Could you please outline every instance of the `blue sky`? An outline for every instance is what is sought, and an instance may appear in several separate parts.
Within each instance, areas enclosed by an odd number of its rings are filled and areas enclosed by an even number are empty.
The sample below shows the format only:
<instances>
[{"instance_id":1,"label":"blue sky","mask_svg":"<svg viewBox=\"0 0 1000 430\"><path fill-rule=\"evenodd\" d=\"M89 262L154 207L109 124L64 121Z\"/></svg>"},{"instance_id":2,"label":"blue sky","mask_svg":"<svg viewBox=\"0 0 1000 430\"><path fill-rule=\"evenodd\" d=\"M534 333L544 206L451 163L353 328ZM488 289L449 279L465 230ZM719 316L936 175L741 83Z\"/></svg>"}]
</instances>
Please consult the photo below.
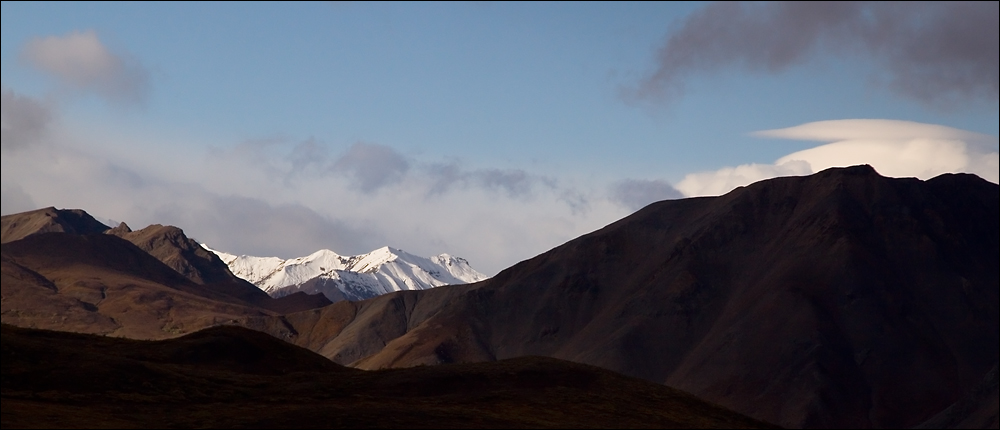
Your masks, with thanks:
<instances>
[{"instance_id":1,"label":"blue sky","mask_svg":"<svg viewBox=\"0 0 1000 430\"><path fill-rule=\"evenodd\" d=\"M998 181L997 3L907 5L650 3L76 3L2 2L0 54L4 99L3 214L45 206L80 207L104 219L124 220L135 228L151 223L174 224L225 252L293 257L324 247L349 255L389 244L423 256L445 252L469 258L474 267L489 274L613 221L650 202L665 198L718 194L769 176L810 173L837 164L868 162L885 175L928 177L948 171L967 171Z\"/></svg>"}]
</instances>

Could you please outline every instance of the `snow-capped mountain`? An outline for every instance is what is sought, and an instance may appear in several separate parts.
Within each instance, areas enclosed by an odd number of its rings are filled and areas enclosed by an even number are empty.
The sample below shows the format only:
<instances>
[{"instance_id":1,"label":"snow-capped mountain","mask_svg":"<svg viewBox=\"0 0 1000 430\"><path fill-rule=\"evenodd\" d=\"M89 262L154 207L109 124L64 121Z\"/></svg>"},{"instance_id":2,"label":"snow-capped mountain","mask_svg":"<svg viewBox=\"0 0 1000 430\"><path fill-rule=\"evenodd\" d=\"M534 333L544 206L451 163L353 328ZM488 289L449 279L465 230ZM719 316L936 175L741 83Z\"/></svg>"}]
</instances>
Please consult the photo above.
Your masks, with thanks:
<instances>
[{"instance_id":1,"label":"snow-capped mountain","mask_svg":"<svg viewBox=\"0 0 1000 430\"><path fill-rule=\"evenodd\" d=\"M394 248L384 247L366 254L351 256L341 256L330 250L320 250L308 256L286 260L275 257L238 256L213 249L202 243L204 248L218 255L229 267L233 274L254 284L273 297L277 298L300 291L312 294L321 292L333 301L346 300L362 300L395 291L427 289L444 285L469 283L484 280L486 276L474 270L465 259L443 254L428 258L416 256Z\"/></svg>"}]
</instances>

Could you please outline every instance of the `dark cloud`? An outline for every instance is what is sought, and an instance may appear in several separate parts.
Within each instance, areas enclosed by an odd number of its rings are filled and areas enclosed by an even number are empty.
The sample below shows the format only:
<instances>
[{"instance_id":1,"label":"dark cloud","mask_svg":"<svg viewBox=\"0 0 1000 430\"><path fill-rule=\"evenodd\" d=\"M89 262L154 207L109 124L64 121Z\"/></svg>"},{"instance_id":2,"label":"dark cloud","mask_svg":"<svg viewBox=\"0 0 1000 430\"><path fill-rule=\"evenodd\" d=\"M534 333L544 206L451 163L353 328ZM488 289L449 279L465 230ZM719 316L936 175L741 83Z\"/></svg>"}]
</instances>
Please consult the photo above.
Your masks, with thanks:
<instances>
[{"instance_id":1,"label":"dark cloud","mask_svg":"<svg viewBox=\"0 0 1000 430\"><path fill-rule=\"evenodd\" d=\"M569 208L573 215L582 215L587 213L590 209L590 201L587 196L575 190L563 190L559 197L559 200L565 203Z\"/></svg>"},{"instance_id":2,"label":"dark cloud","mask_svg":"<svg viewBox=\"0 0 1000 430\"><path fill-rule=\"evenodd\" d=\"M327 147L319 142L314 138L310 138L295 145L287 157L294 172L300 172L314 166L318 166L325 165L329 157Z\"/></svg>"},{"instance_id":3,"label":"dark cloud","mask_svg":"<svg viewBox=\"0 0 1000 430\"><path fill-rule=\"evenodd\" d=\"M0 134L2 138L2 150L6 151L20 148L38 141L44 134L53 116L52 110L44 104L29 97L17 95L11 89L3 88L0 97Z\"/></svg>"},{"instance_id":4,"label":"dark cloud","mask_svg":"<svg viewBox=\"0 0 1000 430\"><path fill-rule=\"evenodd\" d=\"M398 183L410 169L410 162L403 156L390 147L378 144L360 142L351 146L346 153L336 160L332 166L335 171L346 173L354 179L357 186L364 192L371 192L388 185Z\"/></svg>"},{"instance_id":5,"label":"dark cloud","mask_svg":"<svg viewBox=\"0 0 1000 430\"><path fill-rule=\"evenodd\" d=\"M329 219L306 207L299 205L272 205L257 199L245 197L207 195L207 199L191 205L175 204L161 207L153 212L151 218L157 222L180 226L189 234L219 250L239 254L291 258L309 254L320 249L332 249L339 253L356 254L367 252L381 245L385 239L377 232L349 226L340 221Z\"/></svg>"},{"instance_id":6,"label":"dark cloud","mask_svg":"<svg viewBox=\"0 0 1000 430\"><path fill-rule=\"evenodd\" d=\"M875 63L891 88L903 95L931 105L948 106L960 101L977 100L998 101L998 57L1000 34L998 2L717 2L709 5L687 18L676 32L671 33L659 52L657 69L636 88L626 91L626 97L635 100L669 100L682 95L687 78L731 67L739 67L756 72L775 73L808 61L821 54L862 55Z\"/></svg>"},{"instance_id":7,"label":"dark cloud","mask_svg":"<svg viewBox=\"0 0 1000 430\"><path fill-rule=\"evenodd\" d=\"M530 192L533 185L540 182L548 184L543 178L531 176L524 171L519 169L484 169L471 172L470 175L475 180L488 189L505 191L510 197L524 195Z\"/></svg>"},{"instance_id":8,"label":"dark cloud","mask_svg":"<svg viewBox=\"0 0 1000 430\"><path fill-rule=\"evenodd\" d=\"M662 200L683 198L682 193L665 181L659 180L634 180L630 179L619 182L612 186L611 193L611 200L633 211L637 210L651 203Z\"/></svg>"},{"instance_id":9,"label":"dark cloud","mask_svg":"<svg viewBox=\"0 0 1000 430\"><path fill-rule=\"evenodd\" d=\"M0 214L5 215L23 212L38 209L33 199L17 184L4 185L0 192Z\"/></svg>"},{"instance_id":10,"label":"dark cloud","mask_svg":"<svg viewBox=\"0 0 1000 430\"><path fill-rule=\"evenodd\" d=\"M35 38L27 42L20 53L20 59L28 65L54 76L65 86L77 90L94 91L109 100L115 102L135 103L144 101L148 93L149 81L149 72L129 54L124 52L111 52L100 40L94 30L82 31L74 31L62 36L52 36Z\"/></svg>"},{"instance_id":11,"label":"dark cloud","mask_svg":"<svg viewBox=\"0 0 1000 430\"><path fill-rule=\"evenodd\" d=\"M466 170L454 163L448 164L434 164L427 167L429 173L433 181L430 191L431 194L443 194L455 186L467 187L472 186L483 188L488 190L504 192L511 197L522 197L530 195L535 186L543 186L547 188L556 188L555 180L545 177L531 174L519 169L478 169Z\"/></svg>"}]
</instances>

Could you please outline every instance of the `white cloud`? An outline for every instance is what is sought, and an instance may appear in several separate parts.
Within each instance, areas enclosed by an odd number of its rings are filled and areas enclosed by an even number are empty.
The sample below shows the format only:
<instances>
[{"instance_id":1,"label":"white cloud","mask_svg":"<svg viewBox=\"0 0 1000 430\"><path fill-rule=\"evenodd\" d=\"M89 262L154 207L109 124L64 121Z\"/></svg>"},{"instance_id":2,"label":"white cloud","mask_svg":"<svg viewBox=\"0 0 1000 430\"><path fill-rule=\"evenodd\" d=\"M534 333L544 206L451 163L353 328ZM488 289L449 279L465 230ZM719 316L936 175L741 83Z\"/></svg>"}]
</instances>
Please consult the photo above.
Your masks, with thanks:
<instances>
[{"instance_id":1,"label":"white cloud","mask_svg":"<svg viewBox=\"0 0 1000 430\"><path fill-rule=\"evenodd\" d=\"M148 72L127 53L112 53L100 40L93 30L82 31L74 31L62 36L51 36L31 39L24 46L20 56L24 62L55 77L64 85L72 89L94 91L111 101L120 102L141 102L145 97L148 85Z\"/></svg>"},{"instance_id":2,"label":"white cloud","mask_svg":"<svg viewBox=\"0 0 1000 430\"><path fill-rule=\"evenodd\" d=\"M895 177L916 177L924 180L944 173L955 172L973 173L993 182L1000 181L998 166L997 137L990 136L938 125L892 120L834 120L809 123L789 128L756 132L756 136L802 140L824 141L829 143L781 157L772 164L754 164L689 174L676 187L687 196L718 195L759 180L780 176L805 175L829 168L863 164L872 165L880 174Z\"/></svg>"},{"instance_id":3,"label":"white cloud","mask_svg":"<svg viewBox=\"0 0 1000 430\"><path fill-rule=\"evenodd\" d=\"M610 191L610 198L614 201L634 211L640 209L645 206L657 201L670 199L678 199L684 197L681 193L667 182L662 180L646 180L626 179L613 184Z\"/></svg>"},{"instance_id":4,"label":"white cloud","mask_svg":"<svg viewBox=\"0 0 1000 430\"><path fill-rule=\"evenodd\" d=\"M51 124L52 144L28 146L0 160L4 191L4 209L29 205L84 209L100 219L116 219L138 229L152 223L174 224L219 249L239 254L272 255L286 258L306 255L322 247L344 254L357 254L388 245L422 256L445 252L467 258L477 270L491 274L628 215L627 209L609 198L604 187L591 187L522 170L471 167L456 161L445 163L404 156L391 147L368 145L360 158L358 148L332 148L313 140L302 142L273 139L213 148L165 141L160 138L75 126L59 118ZM379 160L402 161L388 167L380 166Z\"/></svg>"},{"instance_id":5,"label":"white cloud","mask_svg":"<svg viewBox=\"0 0 1000 430\"><path fill-rule=\"evenodd\" d=\"M899 140L912 139L951 139L981 141L996 140L994 137L940 125L898 120L872 119L849 119L845 120L832 120L812 122L797 126L780 129L759 131L751 134L756 136L800 140L823 141L828 142L844 140L869 139Z\"/></svg>"},{"instance_id":6,"label":"white cloud","mask_svg":"<svg viewBox=\"0 0 1000 430\"><path fill-rule=\"evenodd\" d=\"M687 197L721 195L739 186L744 186L762 180L782 176L806 175L814 172L807 162L792 162L779 164L749 164L732 167L726 167L716 171L700 172L686 175L675 187Z\"/></svg>"},{"instance_id":7,"label":"white cloud","mask_svg":"<svg viewBox=\"0 0 1000 430\"><path fill-rule=\"evenodd\" d=\"M0 190L0 214L4 215L22 212L32 210L37 208L33 200L18 184L14 183L9 184L5 182Z\"/></svg>"}]
</instances>

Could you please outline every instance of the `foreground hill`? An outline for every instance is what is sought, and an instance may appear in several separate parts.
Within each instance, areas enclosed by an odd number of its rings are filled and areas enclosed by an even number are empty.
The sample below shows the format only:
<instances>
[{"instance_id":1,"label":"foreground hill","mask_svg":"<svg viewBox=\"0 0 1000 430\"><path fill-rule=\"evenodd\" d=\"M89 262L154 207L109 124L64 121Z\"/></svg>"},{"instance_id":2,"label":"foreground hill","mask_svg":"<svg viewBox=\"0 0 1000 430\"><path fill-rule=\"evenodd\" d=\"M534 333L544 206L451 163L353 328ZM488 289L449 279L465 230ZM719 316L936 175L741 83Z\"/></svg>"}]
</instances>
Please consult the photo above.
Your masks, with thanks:
<instances>
[{"instance_id":1,"label":"foreground hill","mask_svg":"<svg viewBox=\"0 0 1000 430\"><path fill-rule=\"evenodd\" d=\"M927 181L884 178L867 166L827 170L810 176L772 179L741 188L723 196L659 202L609 226L509 268L493 278L476 284L396 293L357 303L341 302L324 308L290 315L278 323L255 319L245 322L260 329L290 325L297 334L292 340L339 362L369 369L497 360L538 354L592 365L676 387L751 416L790 427L910 427L926 421L967 395L997 362L1000 345L998 186L971 175L944 175Z\"/></svg>"},{"instance_id":2,"label":"foreground hill","mask_svg":"<svg viewBox=\"0 0 1000 430\"><path fill-rule=\"evenodd\" d=\"M148 342L2 326L2 415L3 428L28 427L108 427L153 428L178 427L349 428L367 427L446 428L512 427L529 428L571 427L582 428L762 428L766 425L704 402L689 395L664 386L622 376L598 368L545 358L523 358L500 362L367 372L341 367L313 353L260 333L236 327L218 327L168 341Z\"/></svg>"}]
</instances>

